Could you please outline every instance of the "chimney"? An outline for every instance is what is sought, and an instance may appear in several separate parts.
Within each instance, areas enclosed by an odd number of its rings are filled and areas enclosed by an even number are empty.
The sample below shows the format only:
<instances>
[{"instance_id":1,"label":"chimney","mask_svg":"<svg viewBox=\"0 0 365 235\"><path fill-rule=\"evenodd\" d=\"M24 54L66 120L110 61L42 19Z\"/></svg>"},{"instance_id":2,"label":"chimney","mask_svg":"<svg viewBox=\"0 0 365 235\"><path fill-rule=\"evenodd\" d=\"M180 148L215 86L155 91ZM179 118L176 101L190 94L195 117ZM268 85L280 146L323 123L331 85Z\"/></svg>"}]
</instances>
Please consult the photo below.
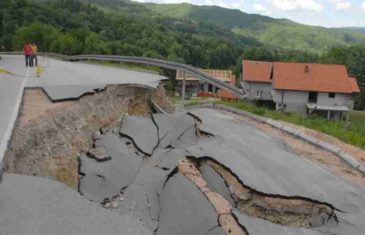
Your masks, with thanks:
<instances>
[{"instance_id":1,"label":"chimney","mask_svg":"<svg viewBox=\"0 0 365 235\"><path fill-rule=\"evenodd\" d=\"M305 73L309 73L309 65L305 65Z\"/></svg>"}]
</instances>

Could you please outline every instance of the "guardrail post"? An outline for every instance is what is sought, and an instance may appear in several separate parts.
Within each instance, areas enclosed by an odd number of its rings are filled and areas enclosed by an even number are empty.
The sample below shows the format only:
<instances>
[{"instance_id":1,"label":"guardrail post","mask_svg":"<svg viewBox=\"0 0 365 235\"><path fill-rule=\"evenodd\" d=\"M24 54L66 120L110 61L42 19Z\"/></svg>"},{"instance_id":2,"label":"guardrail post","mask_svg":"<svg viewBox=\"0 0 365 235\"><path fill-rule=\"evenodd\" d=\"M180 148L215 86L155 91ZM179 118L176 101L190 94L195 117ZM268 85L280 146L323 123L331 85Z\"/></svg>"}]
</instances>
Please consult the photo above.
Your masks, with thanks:
<instances>
[{"instance_id":1,"label":"guardrail post","mask_svg":"<svg viewBox=\"0 0 365 235\"><path fill-rule=\"evenodd\" d=\"M187 75L186 71L183 71L183 76L182 91L182 105L185 106L185 97L186 93L185 95L186 91L186 79Z\"/></svg>"}]
</instances>

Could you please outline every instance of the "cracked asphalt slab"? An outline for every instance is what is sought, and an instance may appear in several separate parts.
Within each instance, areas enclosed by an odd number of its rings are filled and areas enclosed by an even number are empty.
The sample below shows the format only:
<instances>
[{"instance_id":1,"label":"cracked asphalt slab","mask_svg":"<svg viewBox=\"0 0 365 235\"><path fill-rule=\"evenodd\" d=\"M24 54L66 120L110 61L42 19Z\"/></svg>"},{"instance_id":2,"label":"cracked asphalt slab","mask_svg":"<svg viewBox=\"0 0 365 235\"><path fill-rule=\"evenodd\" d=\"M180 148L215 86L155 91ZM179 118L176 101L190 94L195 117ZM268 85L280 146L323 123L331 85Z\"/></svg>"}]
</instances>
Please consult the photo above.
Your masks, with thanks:
<instances>
[{"instance_id":1,"label":"cracked asphalt slab","mask_svg":"<svg viewBox=\"0 0 365 235\"><path fill-rule=\"evenodd\" d=\"M137 151L132 145L129 140L125 139L121 140L117 135L111 132L101 136L98 140L98 145L103 146L106 150L107 155L111 160L100 162L95 159L82 154L79 159L80 164L79 171L81 178L79 185L79 189L82 194L83 195L90 200L94 201L101 202L106 198L117 195L122 189L132 184L142 165L143 161L143 155L139 155Z\"/></svg>"},{"instance_id":2,"label":"cracked asphalt slab","mask_svg":"<svg viewBox=\"0 0 365 235\"><path fill-rule=\"evenodd\" d=\"M113 211L106 210L98 205L87 200L75 191L60 183L45 179L35 177L15 175L5 175L4 180L0 187L0 233L6 235L62 235L67 234L90 235L98 235L102 234L115 235L125 234L146 235L152 235L152 232L148 230L136 219L127 215L122 216Z\"/></svg>"},{"instance_id":3,"label":"cracked asphalt slab","mask_svg":"<svg viewBox=\"0 0 365 235\"><path fill-rule=\"evenodd\" d=\"M223 114L217 111L205 109L191 111L202 119L202 125L215 135L222 137L217 140L213 139L203 140L196 144L187 148L187 150L191 156L200 157L208 156L223 164L234 172L243 182L259 191L266 192L271 194L292 196L299 195L303 197L314 198L319 201L326 201L332 204L337 204L340 209L347 205L343 210L351 209L353 202L347 203L344 199L346 194L338 192L338 187L345 191L358 195L358 200L364 200L364 189L357 189L350 183L339 177L334 175L327 170L312 162L286 150L286 146L272 137L243 122L239 121L234 122L225 118L220 118ZM327 190L334 190L337 194L330 194ZM339 202L343 202L343 206L339 206Z\"/></svg>"},{"instance_id":4,"label":"cracked asphalt slab","mask_svg":"<svg viewBox=\"0 0 365 235\"><path fill-rule=\"evenodd\" d=\"M87 85L79 86L81 85L77 86L43 86L43 90L52 101L57 102L55 101L72 100L78 99L82 96L86 94L92 94L98 91L105 89L107 87L104 85Z\"/></svg>"},{"instance_id":5,"label":"cracked asphalt slab","mask_svg":"<svg viewBox=\"0 0 365 235\"><path fill-rule=\"evenodd\" d=\"M160 208L159 203L160 203L159 194L161 193L163 184L166 177L166 173L153 166L146 164L144 164L134 182L124 191L122 195L123 199L120 203L119 209L115 209L121 214L126 214L131 215L137 218L142 221L145 226L152 231L156 230L158 226L158 220L160 212Z\"/></svg>"},{"instance_id":6,"label":"cracked asphalt slab","mask_svg":"<svg viewBox=\"0 0 365 235\"><path fill-rule=\"evenodd\" d=\"M166 184L161 196L161 211L158 228L155 234L159 235L178 234L176 235L193 234L207 234L218 226L217 214L212 206L199 189L183 176L178 173L173 175ZM222 229L219 231L215 231L215 234L225 234Z\"/></svg>"},{"instance_id":7,"label":"cracked asphalt slab","mask_svg":"<svg viewBox=\"0 0 365 235\"><path fill-rule=\"evenodd\" d=\"M25 78L26 71L30 71L25 88L43 88L52 101L60 101L70 99L76 99L86 94L94 93L97 90L105 88L108 85L131 85L154 89L160 84L161 80L166 80L166 77L150 73L140 72L119 68L73 62L68 62L50 58L49 57L39 56L38 61L44 71L37 77L35 68L25 68L24 56L20 55L2 55L2 60L0 60L0 67L14 74L13 77Z\"/></svg>"},{"instance_id":8,"label":"cracked asphalt slab","mask_svg":"<svg viewBox=\"0 0 365 235\"><path fill-rule=\"evenodd\" d=\"M178 149L178 148L183 149L187 146L194 144L198 139L196 133L195 134L196 121L193 116L188 115L184 112L178 112L172 115L158 114L154 114L152 117L158 129L159 135L159 147L162 148L170 147Z\"/></svg>"},{"instance_id":9,"label":"cracked asphalt slab","mask_svg":"<svg viewBox=\"0 0 365 235\"><path fill-rule=\"evenodd\" d=\"M207 164L204 164L200 169L201 172L203 177L207 182L209 188L214 192L218 193L222 196L228 201L229 201L231 205L234 205L234 203L231 192L229 188L229 187L221 176Z\"/></svg>"},{"instance_id":10,"label":"cracked asphalt slab","mask_svg":"<svg viewBox=\"0 0 365 235\"><path fill-rule=\"evenodd\" d=\"M228 201L236 209L237 204L232 196L233 190L224 177L207 165L197 166L203 178L199 180L196 175L192 177L197 185L179 173L176 167L180 160L197 159L203 160L209 158L226 168L237 178L240 184L267 198L265 202L280 200L285 206L285 201L295 200L304 202L294 204L296 213L304 213L309 208L300 208L304 205L321 205L332 210L331 215L308 218L303 214L303 218L309 221L310 227L298 227L280 224L247 214L245 211L234 209L232 213L237 221L248 234L296 234L300 235L337 234L363 235L365 230L363 219L365 215L365 190L357 187L316 164L291 152L284 143L256 129L245 122L234 120L228 115L215 110L205 109L197 109L189 112L179 112L172 115L164 114L155 114L146 118L129 117L123 120L119 129L106 130L97 141L97 145L105 148L112 159L102 162L80 161L80 169L85 167L91 170L82 173L80 184L90 175L117 175L125 169L129 170L131 162L123 161L123 169L102 167L113 161L113 155L118 154L119 148L132 150L129 156L143 162L139 168L128 174L128 183L114 184L111 192L98 195L98 201L105 197L111 200L120 191L122 199L116 210L119 214L132 216L140 220L154 234L226 234L222 231L228 231L218 219L218 214L211 205L218 203L203 195L207 189L217 193ZM85 195L91 189L87 187L79 191ZM101 141L105 135L115 141ZM108 178L100 184L106 184L115 177ZM206 186L200 187L202 180L206 180ZM101 166L88 168L88 164ZM80 158L91 158L83 154Z\"/></svg>"},{"instance_id":11,"label":"cracked asphalt slab","mask_svg":"<svg viewBox=\"0 0 365 235\"><path fill-rule=\"evenodd\" d=\"M135 117L127 117L123 119L122 123L122 127L120 131L121 135L131 140L135 145L138 150L147 155L152 155L153 151L157 146L159 142L158 131L156 126L151 118L141 117ZM140 134L141 130L140 128L143 128L143 135Z\"/></svg>"},{"instance_id":12,"label":"cracked asphalt slab","mask_svg":"<svg viewBox=\"0 0 365 235\"><path fill-rule=\"evenodd\" d=\"M39 78L35 77L29 80L27 86L30 87L57 86L63 86L68 85L72 86L77 85L103 85L122 84L129 85L138 84L147 86L153 88L157 87L160 81L167 78L162 76L154 74L134 71L125 69L98 65L73 62L68 62L41 56L39 59L41 65L44 67L44 71ZM18 58L24 58L21 56L12 56ZM4 56L5 58L9 56Z\"/></svg>"}]
</instances>

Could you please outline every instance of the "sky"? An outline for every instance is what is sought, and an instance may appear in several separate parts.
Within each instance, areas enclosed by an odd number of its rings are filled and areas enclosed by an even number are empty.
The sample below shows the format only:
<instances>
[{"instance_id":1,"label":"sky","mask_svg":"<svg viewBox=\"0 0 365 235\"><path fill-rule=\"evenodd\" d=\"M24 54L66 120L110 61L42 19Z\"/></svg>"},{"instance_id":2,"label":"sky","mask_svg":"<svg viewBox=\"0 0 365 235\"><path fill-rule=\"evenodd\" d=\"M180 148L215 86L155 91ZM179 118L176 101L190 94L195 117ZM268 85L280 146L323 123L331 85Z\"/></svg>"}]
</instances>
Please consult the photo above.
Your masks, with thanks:
<instances>
[{"instance_id":1,"label":"sky","mask_svg":"<svg viewBox=\"0 0 365 235\"><path fill-rule=\"evenodd\" d=\"M234 9L238 9L247 13L255 13L268 16L275 18L286 18L301 23L311 25L316 25L328 27L365 27L365 0L134 0L141 2L170 3L176 3L185 2L197 5L214 5Z\"/></svg>"}]
</instances>

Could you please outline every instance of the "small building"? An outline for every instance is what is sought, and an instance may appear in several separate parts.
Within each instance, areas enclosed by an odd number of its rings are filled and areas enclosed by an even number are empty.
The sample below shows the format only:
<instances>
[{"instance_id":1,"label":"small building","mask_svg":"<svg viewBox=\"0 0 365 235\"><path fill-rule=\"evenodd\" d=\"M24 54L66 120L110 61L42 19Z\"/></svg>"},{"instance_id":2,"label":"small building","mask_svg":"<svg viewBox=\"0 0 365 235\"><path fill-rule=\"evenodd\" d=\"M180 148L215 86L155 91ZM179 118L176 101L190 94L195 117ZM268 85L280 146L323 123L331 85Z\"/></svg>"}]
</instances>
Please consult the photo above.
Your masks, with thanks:
<instances>
[{"instance_id":1,"label":"small building","mask_svg":"<svg viewBox=\"0 0 365 235\"><path fill-rule=\"evenodd\" d=\"M274 103L276 110L306 114L314 114L333 119L343 119L344 115L353 109L354 105L353 95L360 92L356 79L349 76L345 65L312 64L303 63L271 62L243 61L242 72L242 85L248 94L247 98L251 100L262 100Z\"/></svg>"},{"instance_id":2,"label":"small building","mask_svg":"<svg viewBox=\"0 0 365 235\"><path fill-rule=\"evenodd\" d=\"M189 74L187 74L183 71L177 71L176 75L177 87L177 91L180 93L182 90L183 81L185 75L185 81L186 87L185 89L187 97L197 96L206 97L220 97L230 99L236 98L234 95L230 94L230 92L222 90L206 82L200 80L200 79L196 78ZM236 76L231 72L233 71L225 70L201 69L200 71L220 80L232 85L235 85L236 80Z\"/></svg>"},{"instance_id":3,"label":"small building","mask_svg":"<svg viewBox=\"0 0 365 235\"><path fill-rule=\"evenodd\" d=\"M247 93L246 97L250 100L273 101L272 84L272 70L273 64L270 62L252 61L244 60L242 66L242 74L243 80L242 78L241 84L244 89Z\"/></svg>"}]
</instances>

